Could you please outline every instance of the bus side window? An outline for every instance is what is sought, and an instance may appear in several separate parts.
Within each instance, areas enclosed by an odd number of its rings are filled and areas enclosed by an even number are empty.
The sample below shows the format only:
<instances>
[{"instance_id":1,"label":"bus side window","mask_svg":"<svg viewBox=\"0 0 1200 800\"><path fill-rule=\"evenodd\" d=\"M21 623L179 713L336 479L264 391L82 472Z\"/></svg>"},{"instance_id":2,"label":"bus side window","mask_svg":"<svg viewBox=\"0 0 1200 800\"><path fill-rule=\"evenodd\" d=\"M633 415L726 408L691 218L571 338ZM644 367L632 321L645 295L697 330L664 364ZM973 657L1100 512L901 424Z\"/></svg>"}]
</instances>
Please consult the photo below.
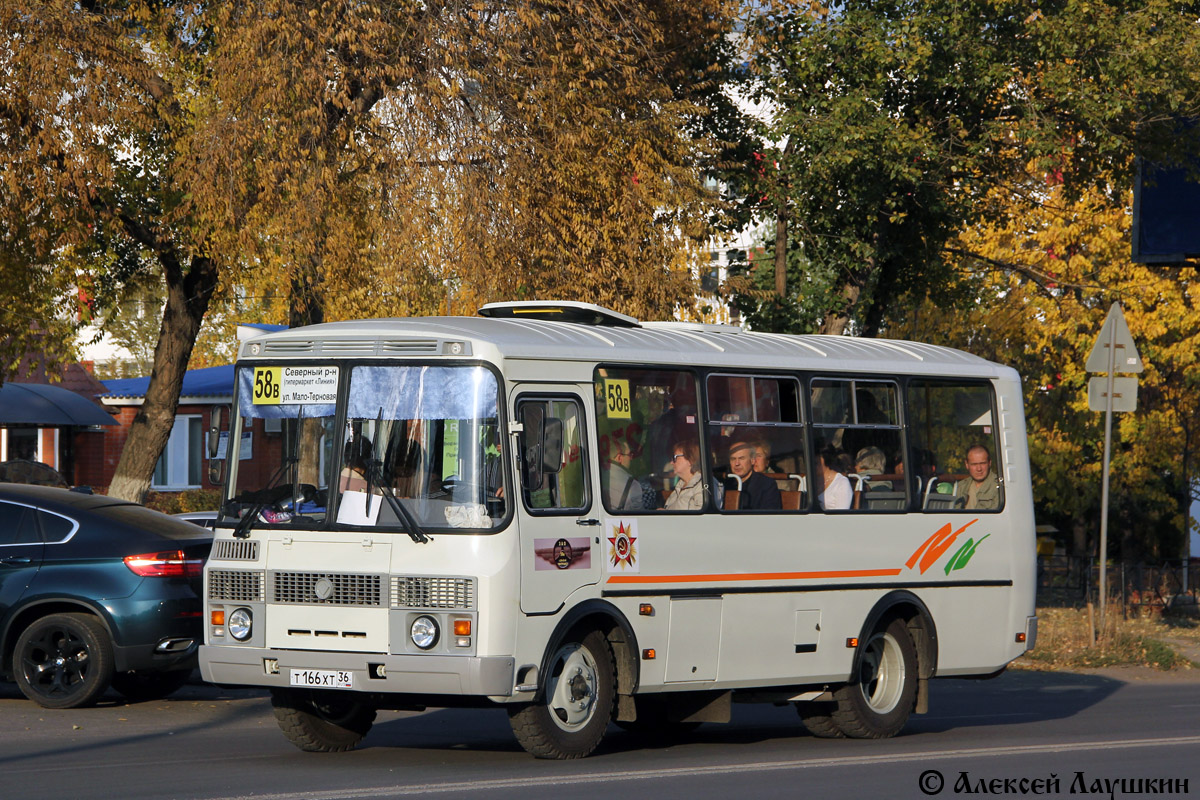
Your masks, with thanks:
<instances>
[{"instance_id":1,"label":"bus side window","mask_svg":"<svg viewBox=\"0 0 1200 800\"><path fill-rule=\"evenodd\" d=\"M908 497L903 477L897 472L902 469L903 456L897 385L890 381L846 379L814 379L810 384L814 421L815 449L820 456L818 464L822 469L816 492L818 507L828 512L867 512L902 511L908 509Z\"/></svg>"},{"instance_id":2,"label":"bus side window","mask_svg":"<svg viewBox=\"0 0 1200 800\"><path fill-rule=\"evenodd\" d=\"M1004 507L1004 494L991 387L987 383L920 380L910 382L908 393L912 470L908 481L919 493L921 509L930 513L997 511Z\"/></svg>"},{"instance_id":3,"label":"bus side window","mask_svg":"<svg viewBox=\"0 0 1200 800\"><path fill-rule=\"evenodd\" d=\"M699 457L699 427L697 415L697 382L695 374L687 370L600 366L595 370L594 383L601 481L600 494L606 511L622 515L698 511L706 505L704 469L704 459Z\"/></svg>"},{"instance_id":4,"label":"bus side window","mask_svg":"<svg viewBox=\"0 0 1200 800\"><path fill-rule=\"evenodd\" d=\"M808 508L808 474L804 428L801 415L799 382L789 376L711 374L707 379L709 436L714 475L715 497L718 507L726 511L799 511Z\"/></svg>"},{"instance_id":5,"label":"bus side window","mask_svg":"<svg viewBox=\"0 0 1200 800\"><path fill-rule=\"evenodd\" d=\"M583 445L583 419L578 401L567 398L520 398L515 411L525 428L520 437L520 477L523 502L528 509L551 512L580 513L590 507L585 452Z\"/></svg>"}]
</instances>

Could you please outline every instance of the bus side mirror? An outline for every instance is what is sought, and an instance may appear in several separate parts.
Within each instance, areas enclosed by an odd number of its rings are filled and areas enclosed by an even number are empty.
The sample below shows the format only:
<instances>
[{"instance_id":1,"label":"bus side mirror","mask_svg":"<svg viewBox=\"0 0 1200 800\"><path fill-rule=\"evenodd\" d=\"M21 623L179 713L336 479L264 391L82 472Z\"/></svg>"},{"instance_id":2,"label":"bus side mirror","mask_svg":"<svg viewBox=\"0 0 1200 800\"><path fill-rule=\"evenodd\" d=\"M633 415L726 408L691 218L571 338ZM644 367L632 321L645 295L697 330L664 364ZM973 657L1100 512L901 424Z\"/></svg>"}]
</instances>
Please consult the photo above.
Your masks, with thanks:
<instances>
[{"instance_id":1,"label":"bus side mirror","mask_svg":"<svg viewBox=\"0 0 1200 800\"><path fill-rule=\"evenodd\" d=\"M522 428L521 441L522 475L525 487L529 489L534 489L540 486L544 477L544 437L545 407L537 403L525 403L521 408Z\"/></svg>"},{"instance_id":2,"label":"bus side mirror","mask_svg":"<svg viewBox=\"0 0 1200 800\"><path fill-rule=\"evenodd\" d=\"M225 424L224 416L227 407L218 405L211 408L210 415L210 422L208 446L209 458L211 460L216 458L219 451L220 435Z\"/></svg>"},{"instance_id":3,"label":"bus side mirror","mask_svg":"<svg viewBox=\"0 0 1200 800\"><path fill-rule=\"evenodd\" d=\"M541 464L544 471L549 473L556 474L560 471L562 465L563 445L563 421L559 418L549 417L544 419L542 453Z\"/></svg>"},{"instance_id":4,"label":"bus side mirror","mask_svg":"<svg viewBox=\"0 0 1200 800\"><path fill-rule=\"evenodd\" d=\"M218 459L221 435L225 426L228 409L224 406L218 405L211 408L210 415L210 422L208 448L209 456L209 468L208 472L209 482L214 485L222 483L224 476L225 459Z\"/></svg>"}]
</instances>

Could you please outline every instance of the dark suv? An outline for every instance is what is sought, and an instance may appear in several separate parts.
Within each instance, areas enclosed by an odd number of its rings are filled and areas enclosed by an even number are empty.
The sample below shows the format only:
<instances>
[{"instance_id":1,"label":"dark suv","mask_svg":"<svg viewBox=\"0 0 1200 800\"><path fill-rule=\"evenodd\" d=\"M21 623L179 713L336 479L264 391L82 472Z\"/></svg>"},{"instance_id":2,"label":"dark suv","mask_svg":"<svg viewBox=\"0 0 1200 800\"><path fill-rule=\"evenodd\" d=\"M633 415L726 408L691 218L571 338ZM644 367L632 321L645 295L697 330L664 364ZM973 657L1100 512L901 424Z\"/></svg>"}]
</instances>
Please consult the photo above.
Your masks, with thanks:
<instances>
[{"instance_id":1,"label":"dark suv","mask_svg":"<svg viewBox=\"0 0 1200 800\"><path fill-rule=\"evenodd\" d=\"M211 532L127 501L39 486L0 484L0 674L15 681L26 696L46 708L71 708L93 703L110 685L132 700L161 698L183 685L194 666L202 637L202 567L212 545Z\"/></svg>"}]
</instances>

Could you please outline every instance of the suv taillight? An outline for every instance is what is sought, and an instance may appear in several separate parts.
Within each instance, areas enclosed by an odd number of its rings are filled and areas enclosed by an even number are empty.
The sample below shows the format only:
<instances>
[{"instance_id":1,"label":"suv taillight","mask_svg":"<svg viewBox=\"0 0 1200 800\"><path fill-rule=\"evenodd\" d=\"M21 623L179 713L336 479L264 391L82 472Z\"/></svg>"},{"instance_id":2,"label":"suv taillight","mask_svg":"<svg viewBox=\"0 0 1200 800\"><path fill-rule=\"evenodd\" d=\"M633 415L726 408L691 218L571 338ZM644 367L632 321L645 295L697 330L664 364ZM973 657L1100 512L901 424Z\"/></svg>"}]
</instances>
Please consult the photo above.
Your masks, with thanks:
<instances>
[{"instance_id":1,"label":"suv taillight","mask_svg":"<svg viewBox=\"0 0 1200 800\"><path fill-rule=\"evenodd\" d=\"M198 577L202 574L203 560L196 558L190 560L182 550L176 550L125 556L124 561L127 567L137 575L145 577Z\"/></svg>"}]
</instances>

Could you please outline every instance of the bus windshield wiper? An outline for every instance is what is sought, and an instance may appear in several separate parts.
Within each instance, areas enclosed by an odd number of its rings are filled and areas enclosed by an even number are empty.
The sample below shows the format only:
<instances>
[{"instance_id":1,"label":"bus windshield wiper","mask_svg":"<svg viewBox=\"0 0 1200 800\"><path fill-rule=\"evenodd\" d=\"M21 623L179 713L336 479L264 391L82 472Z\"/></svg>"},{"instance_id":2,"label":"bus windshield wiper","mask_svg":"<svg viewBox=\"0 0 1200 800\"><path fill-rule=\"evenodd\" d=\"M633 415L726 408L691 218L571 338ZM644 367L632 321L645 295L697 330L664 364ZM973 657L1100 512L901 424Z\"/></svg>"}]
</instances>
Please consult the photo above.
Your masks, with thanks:
<instances>
[{"instance_id":1,"label":"bus windshield wiper","mask_svg":"<svg viewBox=\"0 0 1200 800\"><path fill-rule=\"evenodd\" d=\"M392 486L382 479L382 462L373 458L368 461L367 468L367 500L369 504L372 485L377 485L384 499L404 526L407 533L414 542L421 543L429 543L432 539L422 531L411 513L395 495Z\"/></svg>"},{"instance_id":2,"label":"bus windshield wiper","mask_svg":"<svg viewBox=\"0 0 1200 800\"><path fill-rule=\"evenodd\" d=\"M283 475L289 466L298 461L298 456L285 457L280 466L267 482L269 488L243 494L244 502L255 502L250 512L241 518L232 532L232 537L242 539L247 538L259 514L268 506L276 502L292 490L290 486L283 486L284 494L280 496L276 483Z\"/></svg>"}]
</instances>

